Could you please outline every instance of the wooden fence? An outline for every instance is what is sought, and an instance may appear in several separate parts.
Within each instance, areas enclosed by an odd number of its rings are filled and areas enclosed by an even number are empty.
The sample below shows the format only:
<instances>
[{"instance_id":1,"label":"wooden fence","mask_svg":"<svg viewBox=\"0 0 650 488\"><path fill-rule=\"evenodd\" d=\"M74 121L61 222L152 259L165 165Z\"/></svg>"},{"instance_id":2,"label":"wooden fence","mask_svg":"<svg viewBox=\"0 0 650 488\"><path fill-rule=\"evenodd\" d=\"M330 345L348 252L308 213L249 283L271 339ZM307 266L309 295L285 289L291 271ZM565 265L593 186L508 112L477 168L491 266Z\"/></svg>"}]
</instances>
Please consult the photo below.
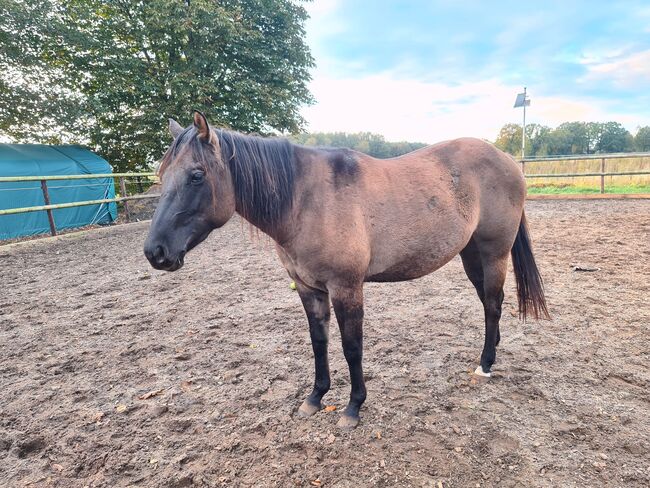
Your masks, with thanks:
<instances>
[{"instance_id":1,"label":"wooden fence","mask_svg":"<svg viewBox=\"0 0 650 488\"><path fill-rule=\"evenodd\" d=\"M128 201L157 198L159 194L129 196L127 192L125 178L147 178L155 176L155 173L148 173L120 173L42 176L8 177L0 177L0 182L13 182L40 181L45 205L1 210L0 215L6 215L30 212L47 211L51 234L56 235L56 227L51 210L81 206L123 202L126 221L130 220ZM605 177L618 176L650 175L650 171L628 171L606 172L606 161L610 159L637 158L650 157L650 153L623 153L619 154L604 154L539 158L527 158L520 161L525 177L529 179L586 177L600 177L600 193L605 194ZM99 179L102 178L117 178L121 194L121 196L115 198L54 204L50 203L47 181L64 180ZM600 171L583 173L544 173L526 174L526 164L533 162L571 161L572 160L578 161L589 160L600 160ZM634 198L642 195L616 195L621 198ZM567 195L552 195L557 198L567 197ZM542 197L542 195L535 195L535 197Z\"/></svg>"},{"instance_id":2,"label":"wooden fence","mask_svg":"<svg viewBox=\"0 0 650 488\"><path fill-rule=\"evenodd\" d=\"M650 158L650 153L619 153L615 154L596 154L590 155L568 156L545 157L539 158L527 158L520 160L525 177L529 179L558 178L600 177L600 193L605 194L605 177L620 176L646 176L650 175L650 170L626 171L620 171L606 172L606 164L607 160L643 158ZM526 164L530 163L570 161L590 161L588 160L600 161L600 172L566 173L540 173L526 174Z\"/></svg>"},{"instance_id":3,"label":"wooden fence","mask_svg":"<svg viewBox=\"0 0 650 488\"><path fill-rule=\"evenodd\" d=\"M48 216L50 231L54 237L57 233L56 225L53 216L52 210L76 207L80 206L104 204L122 202L124 205L124 209L127 222L130 220L130 216L128 206L128 201L135 200L155 198L160 196L156 194L146 195L128 196L126 188L125 178L146 178L155 176L155 173L109 173L104 174L62 175L42 176L4 177L0 177L0 183L7 182L17 182L40 181L45 205L0 210L0 215L8 215L22 213L41 211L46 211ZM117 178L118 180L121 193L120 197L109 199L102 199L55 204L51 204L48 190L47 181L68 180L97 179L102 179L104 178Z\"/></svg>"}]
</instances>

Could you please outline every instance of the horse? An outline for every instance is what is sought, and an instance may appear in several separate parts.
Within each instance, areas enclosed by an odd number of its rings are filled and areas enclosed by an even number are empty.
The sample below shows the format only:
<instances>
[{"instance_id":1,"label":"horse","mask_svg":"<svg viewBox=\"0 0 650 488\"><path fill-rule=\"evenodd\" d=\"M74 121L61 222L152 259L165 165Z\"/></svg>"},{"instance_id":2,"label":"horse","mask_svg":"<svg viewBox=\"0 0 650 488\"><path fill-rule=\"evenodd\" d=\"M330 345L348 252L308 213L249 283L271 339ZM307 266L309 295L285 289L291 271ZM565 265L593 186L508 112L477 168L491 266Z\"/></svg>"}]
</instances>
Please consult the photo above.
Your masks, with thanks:
<instances>
[{"instance_id":1,"label":"horse","mask_svg":"<svg viewBox=\"0 0 650 488\"><path fill-rule=\"evenodd\" d=\"M143 250L150 264L158 270L175 271L183 266L185 255L236 213L273 240L281 263L294 281L307 317L315 364L314 387L296 413L307 418L323 408L322 399L331 386L327 347L331 307L334 311L340 330L344 355L349 368L351 388L349 401L337 424L343 428L356 428L366 393L362 367L364 300L364 282L395 282L420 278L443 266L458 254L484 308L485 338L476 376L490 378L500 338L499 326L509 254L513 262L520 318L549 318L543 284L533 253L524 208L526 189L522 171L514 159L485 141L469 138L446 141L391 159L377 159L349 149L304 147L278 137L265 138L211 127L205 115L195 110L192 124L185 128L170 118L169 129L174 139L158 166L162 191Z\"/></svg>"}]
</instances>

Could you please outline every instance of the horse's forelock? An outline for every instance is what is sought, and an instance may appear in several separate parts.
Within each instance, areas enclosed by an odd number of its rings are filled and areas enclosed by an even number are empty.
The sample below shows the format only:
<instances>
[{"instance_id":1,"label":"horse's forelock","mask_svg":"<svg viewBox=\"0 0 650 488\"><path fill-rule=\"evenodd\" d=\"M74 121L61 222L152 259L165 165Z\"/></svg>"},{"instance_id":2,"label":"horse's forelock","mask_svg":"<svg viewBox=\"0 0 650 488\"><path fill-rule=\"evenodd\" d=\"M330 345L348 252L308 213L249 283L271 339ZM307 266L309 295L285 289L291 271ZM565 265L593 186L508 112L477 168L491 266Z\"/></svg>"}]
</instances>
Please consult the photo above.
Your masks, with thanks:
<instances>
[{"instance_id":1,"label":"horse's forelock","mask_svg":"<svg viewBox=\"0 0 650 488\"><path fill-rule=\"evenodd\" d=\"M215 164L223 164L220 152L216 150L215 146L203 142L199 139L197 130L193 125L184 130L174 140L161 159L157 173L161 180L166 170L176 161L181 153L186 150L190 150L193 161L199 163L207 174L214 170Z\"/></svg>"}]
</instances>

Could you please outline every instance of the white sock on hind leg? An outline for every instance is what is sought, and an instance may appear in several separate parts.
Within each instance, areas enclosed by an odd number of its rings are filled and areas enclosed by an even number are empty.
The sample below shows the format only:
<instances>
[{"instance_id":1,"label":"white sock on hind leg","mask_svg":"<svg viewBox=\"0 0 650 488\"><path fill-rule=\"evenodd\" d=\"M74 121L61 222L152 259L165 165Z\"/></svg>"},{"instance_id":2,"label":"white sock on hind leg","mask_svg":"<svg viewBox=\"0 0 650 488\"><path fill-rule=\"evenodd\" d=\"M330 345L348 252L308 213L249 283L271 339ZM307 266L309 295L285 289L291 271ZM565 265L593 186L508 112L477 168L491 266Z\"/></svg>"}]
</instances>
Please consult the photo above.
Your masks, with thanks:
<instances>
[{"instance_id":1,"label":"white sock on hind leg","mask_svg":"<svg viewBox=\"0 0 650 488\"><path fill-rule=\"evenodd\" d=\"M484 377L491 377L491 373L490 372L486 373L483 370L481 365L479 365L476 369L474 373L476 375Z\"/></svg>"}]
</instances>

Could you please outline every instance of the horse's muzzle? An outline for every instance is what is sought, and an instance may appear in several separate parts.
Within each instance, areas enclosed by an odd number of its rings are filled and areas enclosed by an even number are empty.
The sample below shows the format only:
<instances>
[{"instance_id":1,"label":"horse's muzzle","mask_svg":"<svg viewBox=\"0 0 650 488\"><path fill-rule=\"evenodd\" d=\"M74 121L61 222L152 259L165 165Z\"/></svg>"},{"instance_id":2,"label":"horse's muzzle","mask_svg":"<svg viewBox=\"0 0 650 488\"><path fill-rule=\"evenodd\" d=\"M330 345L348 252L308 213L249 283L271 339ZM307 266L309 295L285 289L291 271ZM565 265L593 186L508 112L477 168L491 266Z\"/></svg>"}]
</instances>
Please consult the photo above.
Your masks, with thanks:
<instances>
[{"instance_id":1,"label":"horse's muzzle","mask_svg":"<svg viewBox=\"0 0 650 488\"><path fill-rule=\"evenodd\" d=\"M186 251L184 250L175 255L171 255L166 248L161 245L145 245L144 253L153 268L160 270L170 271L175 271L181 268L184 263L184 258Z\"/></svg>"}]
</instances>

